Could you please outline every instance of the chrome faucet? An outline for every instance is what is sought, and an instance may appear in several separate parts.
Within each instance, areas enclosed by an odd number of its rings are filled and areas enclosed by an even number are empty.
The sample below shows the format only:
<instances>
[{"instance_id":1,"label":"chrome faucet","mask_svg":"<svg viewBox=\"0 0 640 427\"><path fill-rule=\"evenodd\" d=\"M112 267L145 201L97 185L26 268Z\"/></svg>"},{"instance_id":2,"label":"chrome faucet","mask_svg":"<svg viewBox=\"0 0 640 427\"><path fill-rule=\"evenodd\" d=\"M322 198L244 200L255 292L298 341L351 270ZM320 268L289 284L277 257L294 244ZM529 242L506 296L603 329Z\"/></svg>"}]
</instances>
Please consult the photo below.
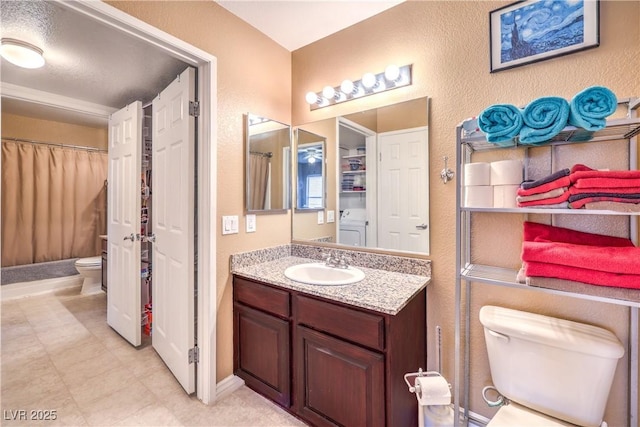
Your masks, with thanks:
<instances>
[{"instance_id":1,"label":"chrome faucet","mask_svg":"<svg viewBox=\"0 0 640 427\"><path fill-rule=\"evenodd\" d=\"M323 253L322 255L326 266L334 268L347 269L349 266L348 262L351 260L343 255L337 256L339 255L333 255L330 253Z\"/></svg>"}]
</instances>

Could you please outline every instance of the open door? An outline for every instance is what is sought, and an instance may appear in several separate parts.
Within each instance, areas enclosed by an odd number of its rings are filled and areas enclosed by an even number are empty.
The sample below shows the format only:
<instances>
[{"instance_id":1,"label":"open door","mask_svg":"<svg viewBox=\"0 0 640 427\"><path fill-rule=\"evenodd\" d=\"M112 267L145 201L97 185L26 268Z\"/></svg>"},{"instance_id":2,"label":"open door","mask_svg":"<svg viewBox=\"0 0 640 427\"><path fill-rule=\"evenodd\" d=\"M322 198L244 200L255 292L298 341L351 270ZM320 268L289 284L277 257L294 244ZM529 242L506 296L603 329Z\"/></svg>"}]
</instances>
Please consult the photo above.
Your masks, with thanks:
<instances>
[{"instance_id":1,"label":"open door","mask_svg":"<svg viewBox=\"0 0 640 427\"><path fill-rule=\"evenodd\" d=\"M142 102L136 101L111 116L109 122L107 223L108 249L107 273L109 278L109 287L107 295L107 323L135 347L141 345L141 316L140 237L141 219L140 215L141 167L142 115Z\"/></svg>"},{"instance_id":2,"label":"open door","mask_svg":"<svg viewBox=\"0 0 640 427\"><path fill-rule=\"evenodd\" d=\"M195 119L190 113L190 103L195 97L195 69L188 68L153 100L152 173L153 202L152 229L155 235L152 253L152 266L153 276L152 285L153 319L152 345L188 394L195 391L195 358L197 354L195 346L194 287L194 254L195 140Z\"/></svg>"}]
</instances>

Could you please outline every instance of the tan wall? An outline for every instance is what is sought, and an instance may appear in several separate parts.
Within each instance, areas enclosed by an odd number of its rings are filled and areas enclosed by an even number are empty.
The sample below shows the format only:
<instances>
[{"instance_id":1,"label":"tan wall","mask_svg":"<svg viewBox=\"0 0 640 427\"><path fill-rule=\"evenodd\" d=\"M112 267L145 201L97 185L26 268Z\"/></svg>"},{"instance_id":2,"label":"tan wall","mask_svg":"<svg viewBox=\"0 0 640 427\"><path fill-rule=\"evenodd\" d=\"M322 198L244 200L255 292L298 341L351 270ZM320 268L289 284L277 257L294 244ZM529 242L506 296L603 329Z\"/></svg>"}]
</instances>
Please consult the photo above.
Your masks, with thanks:
<instances>
[{"instance_id":1,"label":"tan wall","mask_svg":"<svg viewBox=\"0 0 640 427\"><path fill-rule=\"evenodd\" d=\"M232 308L232 296L231 277L229 273L229 257L232 253L289 243L291 234L290 214L262 215L257 216L257 232L246 234L242 216L244 211L244 173L243 114L249 112L285 123L290 123L291 103L290 88L291 84L291 57L289 52L215 3L200 1L189 2L175 1L165 2L111 1L111 5L217 57L217 132L217 195L218 211L214 214L218 237L216 278L218 303L217 338L217 379L222 380L233 372ZM240 234L221 236L221 215L240 215Z\"/></svg>"},{"instance_id":2,"label":"tan wall","mask_svg":"<svg viewBox=\"0 0 640 427\"><path fill-rule=\"evenodd\" d=\"M108 140L107 127L99 128L75 125L59 122L38 119L5 113L2 113L1 121L2 125L2 137L19 138L44 142L83 146L106 149L108 144Z\"/></svg>"},{"instance_id":3,"label":"tan wall","mask_svg":"<svg viewBox=\"0 0 640 427\"><path fill-rule=\"evenodd\" d=\"M597 84L607 86L621 97L640 96L638 73L640 66L640 3L633 1L600 1L600 47L593 49L493 74L489 73L489 44L488 13L511 1L494 2L412 1L395 7L360 24L293 52L292 116L294 125L306 123L424 96L430 96L430 148L431 246L433 265L433 280L428 293L428 355L435 355L434 332L437 324L443 328L443 369L448 379L453 380L454 369L455 249L455 182L444 186L437 177L442 167L442 157L455 158L455 127L462 119L478 115L486 106L501 102L523 105L539 96L554 95L570 98L585 87ZM479 307L488 303L548 314L599 325L612 330L624 343L627 339L626 322L628 309L611 305L531 292L476 285L472 293L472 339L471 410L487 415L491 413L479 396L479 390L490 382L482 334L476 318ZM398 65L413 64L413 85L336 106L310 111L304 100L305 92L340 83L345 78L357 79L365 72L379 72L392 62ZM606 416L609 425L626 426L626 356L619 365ZM492 261L512 258L513 245L502 245L502 236L488 236L484 246ZM430 357L429 369L435 368L434 357ZM519 224L511 224L511 230L519 230ZM511 223L522 218L510 218Z\"/></svg>"}]
</instances>

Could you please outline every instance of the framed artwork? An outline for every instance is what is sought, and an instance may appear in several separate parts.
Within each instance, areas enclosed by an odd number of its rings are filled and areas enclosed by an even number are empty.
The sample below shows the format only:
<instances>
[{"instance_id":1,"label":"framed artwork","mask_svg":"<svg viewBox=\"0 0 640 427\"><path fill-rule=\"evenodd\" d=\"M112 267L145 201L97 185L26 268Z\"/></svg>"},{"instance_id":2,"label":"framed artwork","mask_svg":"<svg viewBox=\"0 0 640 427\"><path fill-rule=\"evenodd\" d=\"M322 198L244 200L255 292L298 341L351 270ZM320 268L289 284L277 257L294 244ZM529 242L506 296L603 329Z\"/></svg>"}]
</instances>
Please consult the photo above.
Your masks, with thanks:
<instances>
[{"instance_id":1,"label":"framed artwork","mask_svg":"<svg viewBox=\"0 0 640 427\"><path fill-rule=\"evenodd\" d=\"M514 3L490 12L490 72L495 72L599 46L599 0L527 0Z\"/></svg>"}]
</instances>

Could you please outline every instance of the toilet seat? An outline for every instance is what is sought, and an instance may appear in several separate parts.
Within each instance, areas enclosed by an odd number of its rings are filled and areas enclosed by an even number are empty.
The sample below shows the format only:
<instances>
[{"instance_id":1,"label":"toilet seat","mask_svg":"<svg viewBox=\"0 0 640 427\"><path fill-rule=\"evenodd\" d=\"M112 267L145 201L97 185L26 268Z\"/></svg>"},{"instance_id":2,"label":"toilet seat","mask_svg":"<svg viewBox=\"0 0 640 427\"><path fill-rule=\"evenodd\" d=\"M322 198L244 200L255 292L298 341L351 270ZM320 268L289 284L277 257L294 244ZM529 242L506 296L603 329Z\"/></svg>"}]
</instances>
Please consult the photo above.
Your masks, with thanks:
<instances>
[{"instance_id":1,"label":"toilet seat","mask_svg":"<svg viewBox=\"0 0 640 427\"><path fill-rule=\"evenodd\" d=\"M101 266L102 261L102 257L100 256L96 256L94 257L82 258L78 259L75 263L76 266L81 267L94 267Z\"/></svg>"},{"instance_id":2,"label":"toilet seat","mask_svg":"<svg viewBox=\"0 0 640 427\"><path fill-rule=\"evenodd\" d=\"M516 426L539 427L576 427L574 425L546 415L523 406L512 402L507 405L502 406L500 409L487 425L487 427L512 427Z\"/></svg>"}]
</instances>

